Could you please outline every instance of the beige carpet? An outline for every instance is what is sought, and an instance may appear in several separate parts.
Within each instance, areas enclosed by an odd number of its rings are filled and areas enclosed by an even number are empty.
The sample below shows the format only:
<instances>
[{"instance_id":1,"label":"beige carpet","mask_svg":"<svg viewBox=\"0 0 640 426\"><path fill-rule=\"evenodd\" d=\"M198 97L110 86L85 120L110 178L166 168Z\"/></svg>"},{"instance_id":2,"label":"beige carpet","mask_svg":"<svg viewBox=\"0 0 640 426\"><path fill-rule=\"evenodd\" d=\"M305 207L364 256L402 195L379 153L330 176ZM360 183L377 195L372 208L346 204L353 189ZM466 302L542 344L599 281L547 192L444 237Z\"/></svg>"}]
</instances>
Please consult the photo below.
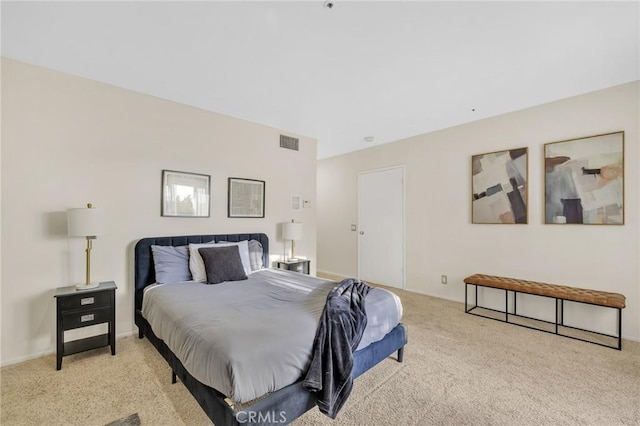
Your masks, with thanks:
<instances>
[{"instance_id":1,"label":"beige carpet","mask_svg":"<svg viewBox=\"0 0 640 426\"><path fill-rule=\"evenodd\" d=\"M296 426L325 425L640 425L640 344L624 340L622 352L465 314L461 304L416 294L398 291L405 308L404 320L409 326L409 340L403 364L388 359L356 380L353 393L335 421L326 418L315 409L294 422ZM137 412L142 425L203 425L211 423L182 384L170 385L170 368L147 341L133 336L118 340L118 354L112 357L106 348L64 358L62 371L55 371L55 356L49 356L0 369L1 388L0 425L104 425Z\"/></svg>"}]
</instances>

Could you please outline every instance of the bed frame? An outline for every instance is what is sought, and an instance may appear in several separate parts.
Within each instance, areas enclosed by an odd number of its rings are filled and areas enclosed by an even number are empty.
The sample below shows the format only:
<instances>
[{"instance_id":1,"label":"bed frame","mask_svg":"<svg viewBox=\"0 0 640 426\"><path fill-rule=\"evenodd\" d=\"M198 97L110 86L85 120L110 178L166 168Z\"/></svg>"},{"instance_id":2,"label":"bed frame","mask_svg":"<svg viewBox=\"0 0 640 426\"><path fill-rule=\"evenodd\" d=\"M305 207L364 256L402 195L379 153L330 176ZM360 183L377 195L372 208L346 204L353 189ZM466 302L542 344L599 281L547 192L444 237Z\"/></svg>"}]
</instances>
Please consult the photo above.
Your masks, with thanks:
<instances>
[{"instance_id":1,"label":"bed frame","mask_svg":"<svg viewBox=\"0 0 640 426\"><path fill-rule=\"evenodd\" d=\"M151 249L151 245L177 246L215 241L226 241L235 242L252 239L261 242L263 249L263 264L269 267L269 243L267 235L260 233L255 234L227 234L145 238L138 241L135 247L135 306L134 319L139 331L139 338L146 336L168 363L172 370L172 378L174 382L176 375L191 393L210 419L218 426L235 425L280 425L290 423L316 405L315 397L303 388L301 379L248 405L234 407L232 402L216 390L199 382L186 370L180 361L161 339L156 337L149 324L141 314L143 291L145 287L155 282L155 274ZM407 342L407 326L401 322L381 340L355 352L352 376L357 377L378 363L397 352L398 363L403 361L404 346Z\"/></svg>"}]
</instances>

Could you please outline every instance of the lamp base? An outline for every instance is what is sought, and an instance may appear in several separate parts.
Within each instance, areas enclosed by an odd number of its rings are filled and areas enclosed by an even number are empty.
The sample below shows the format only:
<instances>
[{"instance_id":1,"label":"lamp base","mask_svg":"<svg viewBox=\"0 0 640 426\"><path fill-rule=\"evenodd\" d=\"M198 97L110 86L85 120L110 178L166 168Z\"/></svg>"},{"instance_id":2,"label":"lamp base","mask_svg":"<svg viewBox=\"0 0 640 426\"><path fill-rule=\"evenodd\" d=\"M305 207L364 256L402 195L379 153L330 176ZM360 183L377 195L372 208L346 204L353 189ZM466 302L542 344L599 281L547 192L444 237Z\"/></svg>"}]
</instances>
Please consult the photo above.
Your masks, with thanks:
<instances>
[{"instance_id":1,"label":"lamp base","mask_svg":"<svg viewBox=\"0 0 640 426\"><path fill-rule=\"evenodd\" d=\"M93 282L95 283L83 284L77 284L76 287L76 291L79 291L91 289L98 287L100 283L98 282Z\"/></svg>"}]
</instances>

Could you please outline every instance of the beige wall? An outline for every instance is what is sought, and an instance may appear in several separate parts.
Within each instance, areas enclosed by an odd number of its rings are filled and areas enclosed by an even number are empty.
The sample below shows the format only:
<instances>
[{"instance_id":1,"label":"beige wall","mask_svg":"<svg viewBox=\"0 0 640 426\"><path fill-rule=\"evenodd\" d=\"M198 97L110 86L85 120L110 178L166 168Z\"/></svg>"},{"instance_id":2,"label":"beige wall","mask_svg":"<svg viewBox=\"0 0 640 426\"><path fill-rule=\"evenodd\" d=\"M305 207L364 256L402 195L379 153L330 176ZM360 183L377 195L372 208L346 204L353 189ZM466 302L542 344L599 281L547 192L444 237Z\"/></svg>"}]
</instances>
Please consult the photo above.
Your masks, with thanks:
<instances>
[{"instance_id":1,"label":"beige wall","mask_svg":"<svg viewBox=\"0 0 640 426\"><path fill-rule=\"evenodd\" d=\"M310 258L315 271L316 199L316 140L300 136L300 152L279 149L279 130L14 61L2 59L2 261L1 302L2 332L1 363L6 364L53 351L55 343L55 306L53 295L56 287L82 282L84 275L84 240L66 238L66 209L91 203L108 211L107 233L95 240L92 258L92 279L117 282L117 335L133 332L133 286L132 247L139 238L151 236L246 232L265 232L270 238L272 259L282 254L285 247L278 233L278 224L293 218L304 223L304 239L296 244L296 253ZM212 209L210 218L168 218L160 216L160 181L162 168L212 175ZM266 219L227 219L227 177L243 177L266 181ZM313 207L293 212L289 208L290 195L301 195Z\"/></svg>"},{"instance_id":2,"label":"beige wall","mask_svg":"<svg viewBox=\"0 0 640 426\"><path fill-rule=\"evenodd\" d=\"M463 277L477 272L573 285L622 293L628 298L623 317L623 336L640 341L640 229L639 225L640 161L639 135L640 119L640 82L631 83L427 134L320 161L318 167L318 270L345 276L355 276L357 272L357 234L350 231L350 224L357 223L357 172L402 164L406 167L406 289L458 301L464 301ZM622 226L543 226L543 143L625 130L625 204L626 224ZM470 219L470 155L529 146L529 225L472 225ZM613 312L583 305L569 307L567 312L577 324L591 324L600 331L609 331L614 321ZM526 296L524 303L518 302L524 313L537 313L547 318L554 307ZM503 303L502 296L498 300L487 294L488 304ZM442 273L448 275L449 285L439 284Z\"/></svg>"}]
</instances>

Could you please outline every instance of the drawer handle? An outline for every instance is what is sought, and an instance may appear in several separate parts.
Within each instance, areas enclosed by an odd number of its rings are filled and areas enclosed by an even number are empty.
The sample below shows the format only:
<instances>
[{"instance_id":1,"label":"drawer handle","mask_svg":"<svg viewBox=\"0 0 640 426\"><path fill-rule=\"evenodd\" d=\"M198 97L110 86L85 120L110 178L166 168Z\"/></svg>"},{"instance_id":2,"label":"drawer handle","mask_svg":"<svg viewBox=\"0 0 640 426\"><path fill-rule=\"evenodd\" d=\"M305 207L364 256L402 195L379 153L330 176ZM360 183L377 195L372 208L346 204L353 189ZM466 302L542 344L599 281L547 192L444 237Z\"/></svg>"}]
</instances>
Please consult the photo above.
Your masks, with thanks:
<instances>
[{"instance_id":1,"label":"drawer handle","mask_svg":"<svg viewBox=\"0 0 640 426\"><path fill-rule=\"evenodd\" d=\"M81 322L85 322L94 320L94 314L87 314L89 315L85 315L81 316Z\"/></svg>"},{"instance_id":2,"label":"drawer handle","mask_svg":"<svg viewBox=\"0 0 640 426\"><path fill-rule=\"evenodd\" d=\"M94 297L89 297L87 298L82 298L81 301L81 305L85 305L94 304Z\"/></svg>"}]
</instances>

